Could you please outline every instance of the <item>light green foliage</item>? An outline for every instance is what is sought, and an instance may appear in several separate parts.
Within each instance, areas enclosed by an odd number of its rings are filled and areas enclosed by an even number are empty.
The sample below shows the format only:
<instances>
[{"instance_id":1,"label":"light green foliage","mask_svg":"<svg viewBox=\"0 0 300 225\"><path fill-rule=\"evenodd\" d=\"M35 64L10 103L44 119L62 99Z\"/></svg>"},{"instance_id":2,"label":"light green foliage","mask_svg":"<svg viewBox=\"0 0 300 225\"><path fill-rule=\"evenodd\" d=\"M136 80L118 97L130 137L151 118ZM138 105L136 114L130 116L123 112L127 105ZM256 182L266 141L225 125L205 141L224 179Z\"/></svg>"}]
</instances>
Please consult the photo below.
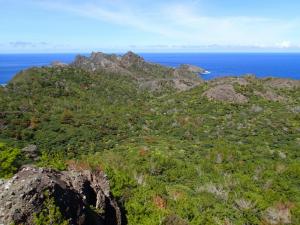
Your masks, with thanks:
<instances>
[{"instance_id":1,"label":"light green foliage","mask_svg":"<svg viewBox=\"0 0 300 225\"><path fill-rule=\"evenodd\" d=\"M46 152L42 152L42 154L40 158L40 161L38 162L38 166L51 168L59 170L64 170L67 168L65 163L63 154L62 154L58 152L50 153Z\"/></svg>"},{"instance_id":2,"label":"light green foliage","mask_svg":"<svg viewBox=\"0 0 300 225\"><path fill-rule=\"evenodd\" d=\"M241 105L208 101L202 94L209 87L205 84L186 92L176 93L169 90L156 96L139 90L129 77L121 75L102 73L89 73L73 68L45 68L29 72L28 76L20 76L0 94L0 109L7 128L0 133L0 138L6 142L23 146L30 143L36 143L42 151L40 165L64 169L64 161L68 159L77 159L89 164L93 167L100 167L108 174L112 191L126 211L129 224L164 224L168 219L190 224L236 224L263 224L263 216L267 209L282 203L289 205L292 219L291 224L296 225L300 224L300 168L299 157L300 139L299 132L300 126L299 113L292 109L300 105L300 88L287 90L282 89L274 90L278 95L284 96L286 100L281 102L269 101L253 94L256 90L261 91L264 86L263 80L256 80L246 86L235 85L235 89L247 97L249 102ZM26 109L21 112L20 107ZM253 110L256 106L260 110Z\"/></svg>"},{"instance_id":3,"label":"light green foliage","mask_svg":"<svg viewBox=\"0 0 300 225\"><path fill-rule=\"evenodd\" d=\"M46 197L46 199L44 203L42 211L37 214L34 215L33 224L36 225L43 225L47 224L56 225L67 225L69 224L68 220L65 220L62 215L60 211L59 207L56 206L53 198L49 197L47 193L45 193Z\"/></svg>"},{"instance_id":4,"label":"light green foliage","mask_svg":"<svg viewBox=\"0 0 300 225\"><path fill-rule=\"evenodd\" d=\"M9 147L2 143L0 143L0 178L6 178L10 177L15 173L18 168L20 162L18 161L21 154L20 155L20 150L16 148L13 148Z\"/></svg>"}]
</instances>

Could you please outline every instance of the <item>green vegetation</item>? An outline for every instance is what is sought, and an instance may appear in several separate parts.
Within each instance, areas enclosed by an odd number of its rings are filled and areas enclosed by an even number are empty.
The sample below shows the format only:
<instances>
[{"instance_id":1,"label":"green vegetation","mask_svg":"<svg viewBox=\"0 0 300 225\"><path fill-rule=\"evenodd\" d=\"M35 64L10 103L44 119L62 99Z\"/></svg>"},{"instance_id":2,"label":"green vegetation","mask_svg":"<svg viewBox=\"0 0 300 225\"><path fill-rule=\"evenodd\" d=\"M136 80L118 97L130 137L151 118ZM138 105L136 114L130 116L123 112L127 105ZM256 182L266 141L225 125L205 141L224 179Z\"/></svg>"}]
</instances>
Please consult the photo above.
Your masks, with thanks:
<instances>
[{"instance_id":1,"label":"green vegetation","mask_svg":"<svg viewBox=\"0 0 300 225\"><path fill-rule=\"evenodd\" d=\"M20 150L16 148L7 147L5 144L1 143L0 144L0 178L7 178L12 176L17 170L20 164L20 160L19 162L20 156Z\"/></svg>"},{"instance_id":2,"label":"green vegetation","mask_svg":"<svg viewBox=\"0 0 300 225\"><path fill-rule=\"evenodd\" d=\"M32 144L38 145L42 156L38 164L65 169L64 162L70 159L76 159L105 170L109 177L113 193L126 210L128 224L175 224L220 224L258 224L263 224L265 215L270 207L280 210L285 207L291 214L291 224L295 225L300 224L300 134L300 115L297 109L300 104L300 89L278 89L275 93L285 97L285 101L273 102L253 94L255 90L261 90L264 85L263 80L254 80L246 86L235 85L236 90L243 93L250 101L245 104L233 104L209 101L202 94L208 87L207 83L186 92L165 92L158 94L140 91L129 77L106 72L92 73L72 68L41 68L28 71L19 76L5 88L0 88L0 124L1 128L0 141L19 148ZM16 167L15 162L19 152L4 151L1 146L1 169L4 156L7 165L3 177L15 171Z\"/></svg>"},{"instance_id":3,"label":"green vegetation","mask_svg":"<svg viewBox=\"0 0 300 225\"><path fill-rule=\"evenodd\" d=\"M34 215L33 224L36 225L43 225L47 224L60 225L67 225L70 223L66 220L64 220L64 218L60 211L59 207L56 206L53 198L49 197L49 195L47 192L45 193L46 199L43 206L43 210L39 213Z\"/></svg>"}]
</instances>

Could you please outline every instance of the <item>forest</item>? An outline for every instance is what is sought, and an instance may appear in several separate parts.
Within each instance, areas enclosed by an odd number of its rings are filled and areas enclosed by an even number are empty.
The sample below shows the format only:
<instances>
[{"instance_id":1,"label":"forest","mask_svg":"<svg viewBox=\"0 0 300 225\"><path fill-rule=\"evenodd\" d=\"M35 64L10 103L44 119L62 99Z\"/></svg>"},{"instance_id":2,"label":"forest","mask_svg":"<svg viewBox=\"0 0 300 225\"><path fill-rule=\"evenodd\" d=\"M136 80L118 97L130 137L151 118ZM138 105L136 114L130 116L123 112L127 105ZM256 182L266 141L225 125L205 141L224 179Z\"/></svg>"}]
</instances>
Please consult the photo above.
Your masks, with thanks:
<instances>
[{"instance_id":1,"label":"forest","mask_svg":"<svg viewBox=\"0 0 300 225\"><path fill-rule=\"evenodd\" d=\"M287 86L281 85L285 82L272 79L261 79L248 75L241 78L226 78L209 81L202 81L194 87L180 92L170 85L160 86L159 91L140 88L130 74L104 70L92 71L74 66L54 66L52 67L34 68L21 72L5 87L0 87L0 177L4 179L11 177L23 165L32 163L41 167L50 167L60 170L66 170L69 164L74 162L91 170L100 168L108 175L112 192L126 213L127 224L166 224L236 225L287 224L300 225L300 134L300 86L293 86L294 82L287 82ZM30 158L21 150L28 145L37 145L39 157L35 160ZM233 100L225 94L229 91L234 96ZM156 73L161 67L155 67L151 73ZM131 65L131 69L141 71Z\"/></svg>"}]
</instances>

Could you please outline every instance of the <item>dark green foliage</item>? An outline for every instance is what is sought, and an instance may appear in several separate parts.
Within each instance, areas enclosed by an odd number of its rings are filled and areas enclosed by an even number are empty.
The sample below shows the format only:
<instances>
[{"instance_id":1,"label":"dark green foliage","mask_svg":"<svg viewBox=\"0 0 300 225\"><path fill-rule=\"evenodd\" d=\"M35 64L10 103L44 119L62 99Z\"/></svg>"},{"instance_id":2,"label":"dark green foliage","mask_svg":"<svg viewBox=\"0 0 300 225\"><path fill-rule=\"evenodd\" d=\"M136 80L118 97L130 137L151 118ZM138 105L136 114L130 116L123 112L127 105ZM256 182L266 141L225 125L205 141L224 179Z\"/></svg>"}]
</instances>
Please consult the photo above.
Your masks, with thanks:
<instances>
[{"instance_id":1,"label":"dark green foliage","mask_svg":"<svg viewBox=\"0 0 300 225\"><path fill-rule=\"evenodd\" d=\"M1 130L0 139L10 144L22 146L35 143L43 153L39 165L65 169L65 160L77 158L94 167L102 167L109 176L112 191L126 211L129 224L169 224L173 222L180 224L263 224L263 216L267 209L282 203L289 205L293 225L300 224L300 164L299 159L300 137L299 133L300 125L299 114L292 109L300 106L300 89L283 90L279 89L275 93L286 97L286 102L273 102L254 95L254 90L261 91L264 86L263 80L255 80L247 86L235 85L235 89L249 98L249 102L242 105L208 101L202 94L209 87L205 84L183 93L165 92L156 96L139 90L134 82L124 75L101 73L89 73L75 68L44 68L31 70L15 78L14 82L0 91L0 119L5 128Z\"/></svg>"}]
</instances>

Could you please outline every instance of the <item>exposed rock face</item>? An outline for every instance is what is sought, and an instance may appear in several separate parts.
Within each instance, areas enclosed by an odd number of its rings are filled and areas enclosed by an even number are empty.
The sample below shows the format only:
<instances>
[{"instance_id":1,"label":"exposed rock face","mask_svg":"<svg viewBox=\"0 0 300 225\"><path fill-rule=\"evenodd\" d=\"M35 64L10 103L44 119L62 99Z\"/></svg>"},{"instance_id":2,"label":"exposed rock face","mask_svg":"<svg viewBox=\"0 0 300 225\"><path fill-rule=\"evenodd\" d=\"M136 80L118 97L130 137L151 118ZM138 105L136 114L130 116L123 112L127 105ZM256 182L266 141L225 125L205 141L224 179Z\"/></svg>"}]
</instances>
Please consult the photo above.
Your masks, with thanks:
<instances>
[{"instance_id":1,"label":"exposed rock face","mask_svg":"<svg viewBox=\"0 0 300 225\"><path fill-rule=\"evenodd\" d=\"M30 159L35 161L38 160L38 147L35 145L30 145L22 149L22 151L25 155L27 157Z\"/></svg>"},{"instance_id":2,"label":"exposed rock face","mask_svg":"<svg viewBox=\"0 0 300 225\"><path fill-rule=\"evenodd\" d=\"M208 82L210 85L214 85L229 84L237 84L243 86L245 86L249 84L249 80L252 79L256 79L252 77L220 77L222 78L217 78Z\"/></svg>"},{"instance_id":3,"label":"exposed rock face","mask_svg":"<svg viewBox=\"0 0 300 225\"><path fill-rule=\"evenodd\" d=\"M205 72L205 70L199 67L192 65L184 64L179 67L180 68L175 69L175 74L180 75L178 76L182 75L181 76L187 73L196 73L201 74Z\"/></svg>"},{"instance_id":4,"label":"exposed rock face","mask_svg":"<svg viewBox=\"0 0 300 225\"><path fill-rule=\"evenodd\" d=\"M129 68L130 66L134 66L141 67L145 65L145 60L143 58L136 54L130 51L124 55L121 59L121 63L125 68Z\"/></svg>"},{"instance_id":5,"label":"exposed rock face","mask_svg":"<svg viewBox=\"0 0 300 225\"><path fill-rule=\"evenodd\" d=\"M141 57L131 52L129 52L122 57L112 54L111 55L102 53L100 52L93 52L90 57L81 56L77 56L75 60L71 65L77 67L90 71L95 72L93 71L98 71L105 70L105 71L118 73L125 74L131 74L130 67L134 66L138 67L142 67L145 63L144 59Z\"/></svg>"},{"instance_id":6,"label":"exposed rock face","mask_svg":"<svg viewBox=\"0 0 300 225\"><path fill-rule=\"evenodd\" d=\"M269 101L280 102L282 102L286 100L285 98L281 96L276 94L274 91L270 90L266 90L265 92L255 91L254 90L254 94L265 99Z\"/></svg>"},{"instance_id":7,"label":"exposed rock face","mask_svg":"<svg viewBox=\"0 0 300 225\"><path fill-rule=\"evenodd\" d=\"M55 61L51 63L51 66L54 67L64 67L68 66L68 64L57 61Z\"/></svg>"},{"instance_id":8,"label":"exposed rock face","mask_svg":"<svg viewBox=\"0 0 300 225\"><path fill-rule=\"evenodd\" d=\"M207 90L203 95L207 97L210 100L215 100L225 102L240 104L246 103L248 102L248 98L245 96L241 94L236 92L233 86L234 85L228 84L220 84L222 85L218 85Z\"/></svg>"},{"instance_id":9,"label":"exposed rock face","mask_svg":"<svg viewBox=\"0 0 300 225\"><path fill-rule=\"evenodd\" d=\"M100 53L92 53L90 57L80 56L82 55L77 56L75 60L71 65L77 67L93 72L99 70L108 70L111 72L117 72L126 73L127 71L122 68L120 64L120 58L115 55L109 55L102 53L98 52Z\"/></svg>"},{"instance_id":10,"label":"exposed rock face","mask_svg":"<svg viewBox=\"0 0 300 225\"><path fill-rule=\"evenodd\" d=\"M140 87L141 89L146 90L153 92L156 92L162 90L167 87L177 89L175 90L182 91L186 91L193 88L202 83L204 82L200 80L198 81L192 81L188 79L183 79L177 78L179 79L173 78L175 79L163 79L147 81L141 82Z\"/></svg>"},{"instance_id":11,"label":"exposed rock face","mask_svg":"<svg viewBox=\"0 0 300 225\"><path fill-rule=\"evenodd\" d=\"M259 79L252 75L237 77L223 77L211 80L206 82L210 88L203 94L211 100L217 100L225 102L237 103L239 104L248 102L249 99L241 93L237 93L234 89L234 86L237 85L243 90L254 96L257 96L266 100L276 102L284 102L289 100L281 93L280 95L278 89L286 89L286 90L300 87L300 81L296 80L285 79L269 78L263 79ZM250 89L253 87L257 87L261 87L258 89Z\"/></svg>"},{"instance_id":12,"label":"exposed rock face","mask_svg":"<svg viewBox=\"0 0 300 225\"><path fill-rule=\"evenodd\" d=\"M132 77L133 81L137 81L138 85L141 89L146 89L152 91L159 91L166 87L181 91L188 90L204 82L198 75L206 71L205 70L195 66L189 65L183 65L176 69L146 62L142 57L132 52L129 52L122 56L103 54L105 53L92 53L90 57L81 56L77 56L75 60L71 65L72 66L87 70L92 72L99 71L103 71L117 73L120 75L126 75Z\"/></svg>"},{"instance_id":13,"label":"exposed rock face","mask_svg":"<svg viewBox=\"0 0 300 225\"><path fill-rule=\"evenodd\" d=\"M64 172L60 172L50 169L37 168L30 166L26 166L21 169L13 178L4 182L0 183L0 224L32 224L33 214L41 211L45 200L45 192L47 191L50 197L54 198L56 204L60 209L63 215L66 219L70 220L70 224L79 225L87 224L112 225L121 225L121 212L116 202L110 194L109 184L105 174L101 171L92 172L87 170L71 170ZM91 210L89 206L92 206L97 209L97 212Z\"/></svg>"},{"instance_id":14,"label":"exposed rock face","mask_svg":"<svg viewBox=\"0 0 300 225\"><path fill-rule=\"evenodd\" d=\"M279 78L265 78L264 81L265 85L271 88L286 89L300 88L300 80L295 80Z\"/></svg>"}]
</instances>

